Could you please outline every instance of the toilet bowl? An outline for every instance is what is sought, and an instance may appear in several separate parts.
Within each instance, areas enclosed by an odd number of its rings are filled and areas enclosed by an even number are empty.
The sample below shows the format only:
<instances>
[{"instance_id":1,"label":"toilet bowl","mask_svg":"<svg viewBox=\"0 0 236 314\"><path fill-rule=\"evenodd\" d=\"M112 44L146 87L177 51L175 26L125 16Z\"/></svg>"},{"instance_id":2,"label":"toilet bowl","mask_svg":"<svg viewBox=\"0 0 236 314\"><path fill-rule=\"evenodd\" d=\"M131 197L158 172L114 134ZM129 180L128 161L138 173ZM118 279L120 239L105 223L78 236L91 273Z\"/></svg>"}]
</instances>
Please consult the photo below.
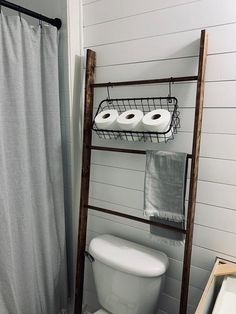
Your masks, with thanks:
<instances>
[{"instance_id":1,"label":"toilet bowl","mask_svg":"<svg viewBox=\"0 0 236 314\"><path fill-rule=\"evenodd\" d=\"M110 235L103 235L95 238L90 242L89 252L94 259L92 265L96 288L99 302L101 306L101 310L97 311L96 314L155 314L157 309L158 300L164 281L164 275L168 266L168 257L163 253L123 239Z\"/></svg>"}]
</instances>

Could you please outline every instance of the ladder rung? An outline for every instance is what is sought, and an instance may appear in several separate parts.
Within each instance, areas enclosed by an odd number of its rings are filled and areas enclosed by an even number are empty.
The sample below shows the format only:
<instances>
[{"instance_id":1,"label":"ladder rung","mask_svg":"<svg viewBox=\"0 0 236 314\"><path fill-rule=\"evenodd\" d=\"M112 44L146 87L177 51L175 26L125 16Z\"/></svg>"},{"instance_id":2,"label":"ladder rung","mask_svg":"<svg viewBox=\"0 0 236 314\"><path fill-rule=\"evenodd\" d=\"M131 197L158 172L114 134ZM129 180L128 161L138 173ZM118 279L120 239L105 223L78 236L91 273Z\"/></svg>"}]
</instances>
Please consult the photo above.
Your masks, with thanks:
<instances>
[{"instance_id":1,"label":"ladder rung","mask_svg":"<svg viewBox=\"0 0 236 314\"><path fill-rule=\"evenodd\" d=\"M102 151L119 152L123 153L127 153L136 154L145 155L146 153L146 151L144 150L125 149L123 148L107 147L103 146L96 146L92 145L91 144L90 149ZM187 156L190 160L192 157L192 155L191 154L187 154Z\"/></svg>"},{"instance_id":2,"label":"ladder rung","mask_svg":"<svg viewBox=\"0 0 236 314\"><path fill-rule=\"evenodd\" d=\"M120 86L136 85L153 84L163 83L174 82L183 82L194 81L198 80L198 76L185 76L183 77L174 77L155 79L140 80L132 81L124 81L114 82L110 82L96 83L90 85L95 88L103 87Z\"/></svg>"},{"instance_id":3,"label":"ladder rung","mask_svg":"<svg viewBox=\"0 0 236 314\"><path fill-rule=\"evenodd\" d=\"M124 218L133 220L139 222L151 225L170 230L185 234L186 234L186 230L184 229L183 229L158 222L153 221L127 214L119 212L112 210L94 206L90 205L86 205L83 207L90 209L108 214L114 215L117 216Z\"/></svg>"}]
</instances>

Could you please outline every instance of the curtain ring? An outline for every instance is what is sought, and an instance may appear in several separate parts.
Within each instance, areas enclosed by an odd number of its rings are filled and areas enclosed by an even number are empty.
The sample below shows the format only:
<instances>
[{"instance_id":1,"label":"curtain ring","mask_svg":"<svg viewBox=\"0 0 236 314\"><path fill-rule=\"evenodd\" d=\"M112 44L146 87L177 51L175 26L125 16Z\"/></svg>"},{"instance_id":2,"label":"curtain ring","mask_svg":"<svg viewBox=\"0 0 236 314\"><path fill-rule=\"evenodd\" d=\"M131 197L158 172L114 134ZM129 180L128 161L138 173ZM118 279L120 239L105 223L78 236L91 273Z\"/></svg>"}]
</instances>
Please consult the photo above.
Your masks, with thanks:
<instances>
[{"instance_id":1,"label":"curtain ring","mask_svg":"<svg viewBox=\"0 0 236 314\"><path fill-rule=\"evenodd\" d=\"M40 14L39 25L41 29L43 25L42 21L41 16Z\"/></svg>"},{"instance_id":2,"label":"curtain ring","mask_svg":"<svg viewBox=\"0 0 236 314\"><path fill-rule=\"evenodd\" d=\"M18 6L18 14L21 22L22 22L22 18L20 8L22 7Z\"/></svg>"}]
</instances>

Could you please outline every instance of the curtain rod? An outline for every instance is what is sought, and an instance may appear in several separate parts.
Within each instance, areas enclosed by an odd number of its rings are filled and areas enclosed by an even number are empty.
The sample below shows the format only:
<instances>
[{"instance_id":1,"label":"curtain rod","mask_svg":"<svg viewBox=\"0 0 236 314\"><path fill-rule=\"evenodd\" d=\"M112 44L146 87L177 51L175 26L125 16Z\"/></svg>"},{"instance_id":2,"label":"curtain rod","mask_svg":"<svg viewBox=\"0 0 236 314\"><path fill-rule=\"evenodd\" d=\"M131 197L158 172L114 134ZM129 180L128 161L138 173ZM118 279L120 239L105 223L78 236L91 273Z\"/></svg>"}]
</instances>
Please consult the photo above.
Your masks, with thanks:
<instances>
[{"instance_id":1,"label":"curtain rod","mask_svg":"<svg viewBox=\"0 0 236 314\"><path fill-rule=\"evenodd\" d=\"M19 12L26 15L30 16L39 20L42 21L46 22L58 28L59 30L61 27L62 23L61 19L57 18L53 19L40 14L15 4L4 0L0 0L0 5Z\"/></svg>"}]
</instances>

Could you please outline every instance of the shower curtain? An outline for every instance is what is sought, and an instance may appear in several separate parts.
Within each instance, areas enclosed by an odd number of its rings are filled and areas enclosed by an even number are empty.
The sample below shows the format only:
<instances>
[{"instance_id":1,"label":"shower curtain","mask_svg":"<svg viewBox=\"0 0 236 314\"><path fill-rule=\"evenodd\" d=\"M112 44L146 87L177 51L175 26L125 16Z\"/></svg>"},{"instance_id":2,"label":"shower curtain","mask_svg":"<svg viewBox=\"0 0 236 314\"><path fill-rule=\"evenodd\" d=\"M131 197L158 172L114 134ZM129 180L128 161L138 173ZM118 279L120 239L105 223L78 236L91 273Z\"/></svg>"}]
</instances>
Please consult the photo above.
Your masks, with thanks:
<instances>
[{"instance_id":1,"label":"shower curtain","mask_svg":"<svg viewBox=\"0 0 236 314\"><path fill-rule=\"evenodd\" d=\"M37 27L30 26L24 19L17 16L5 16L0 13L0 314L60 314L66 306L67 290L65 242L65 222L63 185L60 116L58 77L58 40L57 29L49 26Z\"/></svg>"}]
</instances>

